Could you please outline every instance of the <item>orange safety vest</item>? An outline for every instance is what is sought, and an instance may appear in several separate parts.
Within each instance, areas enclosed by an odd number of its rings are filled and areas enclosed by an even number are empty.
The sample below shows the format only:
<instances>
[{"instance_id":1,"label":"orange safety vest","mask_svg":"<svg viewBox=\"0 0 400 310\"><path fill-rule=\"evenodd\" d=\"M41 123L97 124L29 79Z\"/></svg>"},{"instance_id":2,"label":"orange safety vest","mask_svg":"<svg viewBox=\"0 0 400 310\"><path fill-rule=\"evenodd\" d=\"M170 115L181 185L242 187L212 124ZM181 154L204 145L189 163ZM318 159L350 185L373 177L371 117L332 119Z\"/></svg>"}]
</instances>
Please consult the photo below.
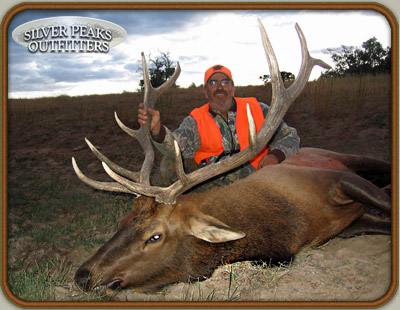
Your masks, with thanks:
<instances>
[{"instance_id":1,"label":"orange safety vest","mask_svg":"<svg viewBox=\"0 0 400 310\"><path fill-rule=\"evenodd\" d=\"M215 133L220 133L220 129L209 112L209 102L201 107L193 110L190 114L196 121L199 134L200 134L201 144L200 149L196 151L194 159L198 165L204 160L212 156L218 156L223 153L224 149L223 148L222 135ZM237 106L236 119L236 130L241 151L242 150L249 146L249 133L246 108L247 103L249 104L256 127L256 131L259 131L264 120L264 117L262 109L256 98L235 98ZM268 149L266 145L250 162L255 169L258 169L258 165L261 158L268 154Z\"/></svg>"}]
</instances>

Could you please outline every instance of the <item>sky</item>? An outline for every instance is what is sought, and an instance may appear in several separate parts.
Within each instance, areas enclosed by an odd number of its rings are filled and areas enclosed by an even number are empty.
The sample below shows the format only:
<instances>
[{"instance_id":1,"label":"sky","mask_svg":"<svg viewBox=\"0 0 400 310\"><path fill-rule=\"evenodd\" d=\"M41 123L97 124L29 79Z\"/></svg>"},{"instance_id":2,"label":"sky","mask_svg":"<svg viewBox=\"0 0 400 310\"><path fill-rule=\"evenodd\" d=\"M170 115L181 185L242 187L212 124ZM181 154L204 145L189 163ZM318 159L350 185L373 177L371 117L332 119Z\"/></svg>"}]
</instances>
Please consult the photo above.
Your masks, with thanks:
<instances>
[{"instance_id":1,"label":"sky","mask_svg":"<svg viewBox=\"0 0 400 310\"><path fill-rule=\"evenodd\" d=\"M210 67L216 64L221 64L231 69L235 85L262 85L261 75L269 74L268 66L262 45L257 19L261 20L269 36L278 59L280 70L291 72L297 76L301 62L300 44L295 28L295 23L299 24L307 40L309 51L314 58L319 58L333 66L330 55L322 52L328 48L336 48L342 45L361 47L362 43L375 36L384 47L391 46L391 29L385 17L379 13L371 10L322 10L306 11L302 10L218 11L183 10L123 11L92 10L88 11L36 10L26 10L14 16L9 26L8 59L8 84L9 98L28 98L67 95L72 96L98 94L119 93L138 90L142 75L139 69L141 52L154 57L166 51L174 63L179 62L182 70L177 84L182 87L189 87L193 82L196 86L203 84L204 72ZM114 23L124 28L128 34L124 42L114 47L107 53L30 53L26 48L13 41L11 34L14 29L24 23L38 19L58 16L77 16L97 18ZM323 70L315 66L310 79L317 79Z\"/></svg>"}]
</instances>

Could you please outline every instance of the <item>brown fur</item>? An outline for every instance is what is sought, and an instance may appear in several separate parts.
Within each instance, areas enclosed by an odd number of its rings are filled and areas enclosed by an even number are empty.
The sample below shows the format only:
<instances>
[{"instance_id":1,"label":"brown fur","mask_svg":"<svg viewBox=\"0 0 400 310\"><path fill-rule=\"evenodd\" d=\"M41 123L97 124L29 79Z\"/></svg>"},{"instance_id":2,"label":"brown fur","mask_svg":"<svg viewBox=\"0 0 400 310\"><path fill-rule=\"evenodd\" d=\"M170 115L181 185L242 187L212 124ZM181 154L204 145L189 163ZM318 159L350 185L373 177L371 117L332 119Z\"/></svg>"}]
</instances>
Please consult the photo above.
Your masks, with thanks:
<instances>
[{"instance_id":1,"label":"brown fur","mask_svg":"<svg viewBox=\"0 0 400 310\"><path fill-rule=\"evenodd\" d=\"M358 175L352 167L362 167L362 171L381 184L390 172L390 165L363 157L354 157L317 149L303 149L300 153L279 165L267 166L246 178L224 187L214 189L205 193L191 193L179 197L175 205L158 204L152 198L140 197L134 203L132 212L124 218L117 234L77 271L75 278L79 286L86 289L99 285L133 287L142 290L157 290L171 283L208 277L219 264L243 260L262 260L268 262L289 262L301 247L318 245L340 233L354 221L364 216L365 204L371 204L386 211L390 209L390 197L378 187ZM368 227L357 225L357 233L375 232L373 225L384 228L378 232L390 233L390 222L368 219ZM372 163L369 170L365 163Z\"/></svg>"}]
</instances>

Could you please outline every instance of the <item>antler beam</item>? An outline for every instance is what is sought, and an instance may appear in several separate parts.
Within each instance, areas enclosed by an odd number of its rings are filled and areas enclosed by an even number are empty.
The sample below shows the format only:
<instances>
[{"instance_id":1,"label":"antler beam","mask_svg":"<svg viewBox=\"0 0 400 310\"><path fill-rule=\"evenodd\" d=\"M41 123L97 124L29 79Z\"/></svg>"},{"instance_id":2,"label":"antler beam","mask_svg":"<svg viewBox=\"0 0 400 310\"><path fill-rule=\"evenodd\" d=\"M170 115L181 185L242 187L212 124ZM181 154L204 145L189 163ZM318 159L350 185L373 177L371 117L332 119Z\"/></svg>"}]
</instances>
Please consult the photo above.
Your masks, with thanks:
<instances>
[{"instance_id":1,"label":"antler beam","mask_svg":"<svg viewBox=\"0 0 400 310\"><path fill-rule=\"evenodd\" d=\"M271 75L272 93L272 100L269 112L256 136L255 134L254 123L249 109L247 110L250 132L250 143L249 147L234 155L212 165L206 166L180 178L180 179L169 187L170 192L170 196L167 203L173 203L179 195L196 185L204 181L213 177L229 171L247 162L260 152L265 145L269 142L281 122L289 107L301 92L307 83L313 67L318 65L329 70L330 66L321 60L312 58L309 54L305 38L299 26L296 23L296 29L300 38L302 53L302 63L298 77L292 85L287 89L284 87L279 68L277 59L273 50L272 45L260 20L258 20L264 49L266 54Z\"/></svg>"}]
</instances>

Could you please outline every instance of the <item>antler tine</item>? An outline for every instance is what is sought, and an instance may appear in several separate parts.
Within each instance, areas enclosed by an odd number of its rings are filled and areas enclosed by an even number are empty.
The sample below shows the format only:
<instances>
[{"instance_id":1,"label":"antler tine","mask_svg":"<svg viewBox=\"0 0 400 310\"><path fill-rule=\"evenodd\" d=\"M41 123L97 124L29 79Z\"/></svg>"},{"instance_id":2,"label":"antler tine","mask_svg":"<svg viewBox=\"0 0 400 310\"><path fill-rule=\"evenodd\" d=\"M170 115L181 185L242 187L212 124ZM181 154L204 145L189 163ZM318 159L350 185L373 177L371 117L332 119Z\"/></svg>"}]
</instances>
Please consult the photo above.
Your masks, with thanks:
<instances>
[{"instance_id":1,"label":"antler tine","mask_svg":"<svg viewBox=\"0 0 400 310\"><path fill-rule=\"evenodd\" d=\"M115 171L124 176L130 178L130 179L135 181L139 181L139 177L140 177L138 172L134 172L121 167L110 160L104 155L86 138L85 139L85 140L91 150L97 157L100 161L105 162Z\"/></svg>"},{"instance_id":2,"label":"antler tine","mask_svg":"<svg viewBox=\"0 0 400 310\"><path fill-rule=\"evenodd\" d=\"M280 92L283 96L284 86L281 76L277 59L268 36L263 25L258 18L258 22L261 33L262 41L265 52L267 59L270 73L271 77L272 90L276 95Z\"/></svg>"},{"instance_id":3,"label":"antler tine","mask_svg":"<svg viewBox=\"0 0 400 310\"><path fill-rule=\"evenodd\" d=\"M160 95L169 88L174 85L180 74L181 69L178 61L177 66L173 75L164 83L157 88L154 88L151 83L149 75L148 68L144 53L141 53L142 59L143 75L145 88L144 101L144 105L145 109L150 108L154 108L155 103ZM150 122L145 123L150 125Z\"/></svg>"},{"instance_id":4,"label":"antler tine","mask_svg":"<svg viewBox=\"0 0 400 310\"><path fill-rule=\"evenodd\" d=\"M302 62L299 74L292 85L287 90L284 86L278 66L278 62L264 27L260 20L258 19L263 44L268 61L271 76L272 92L272 97L270 110L260 130L257 135L258 143L260 143L260 151L272 137L290 106L304 88L310 76L312 70L315 65L319 65L325 68L329 68L331 67L321 60L312 58L309 53L307 46L306 40L298 24L295 25L300 39L302 54Z\"/></svg>"},{"instance_id":5,"label":"antler tine","mask_svg":"<svg viewBox=\"0 0 400 310\"><path fill-rule=\"evenodd\" d=\"M133 130L127 131L127 126L121 126L122 122L120 122L115 112L116 119L119 126L126 132L137 139L141 146L145 154L145 158L140 171L140 175L139 182L143 184L150 185L150 175L154 161L154 151L151 140L150 131L151 116L149 114L149 120L146 124L141 126L138 130ZM144 100L143 104L145 109L149 108L153 108L157 98L156 92L151 84L147 65L145 57L143 51L141 54L142 60L142 64L144 84Z\"/></svg>"},{"instance_id":6,"label":"antler tine","mask_svg":"<svg viewBox=\"0 0 400 310\"><path fill-rule=\"evenodd\" d=\"M187 184L189 181L184 171L184 166L180 150L178 143L175 139L174 141L175 155L175 167L177 175L179 179L182 184L183 185Z\"/></svg>"},{"instance_id":7,"label":"antler tine","mask_svg":"<svg viewBox=\"0 0 400 310\"><path fill-rule=\"evenodd\" d=\"M107 174L116 181L117 181L116 185L123 187L131 193L135 193L137 195L143 195L157 198L157 201L161 202L163 201L162 196L163 192L165 192L166 188L162 188L141 183L131 181L123 177L116 173L104 162L102 162L103 167Z\"/></svg>"},{"instance_id":8,"label":"antler tine","mask_svg":"<svg viewBox=\"0 0 400 310\"><path fill-rule=\"evenodd\" d=\"M80 180L82 181L93 188L105 191L122 192L137 195L135 192L131 191L127 188L115 182L101 182L93 180L85 176L79 168L74 157L72 157L72 164L75 172Z\"/></svg>"},{"instance_id":9,"label":"antler tine","mask_svg":"<svg viewBox=\"0 0 400 310\"><path fill-rule=\"evenodd\" d=\"M330 69L332 67L320 59L316 59L310 56L308 49L306 40L304 35L299 25L296 22L295 27L297 32L301 43L302 53L302 62L298 77L295 81L287 90L290 95L291 96L296 98L302 90L304 86L308 81L309 77L314 66L317 65L326 69Z\"/></svg>"},{"instance_id":10,"label":"antler tine","mask_svg":"<svg viewBox=\"0 0 400 310\"><path fill-rule=\"evenodd\" d=\"M92 187L103 191L122 192L136 195L138 194L128 189L117 183L113 182L102 182L91 179L82 173L78 166L74 157L72 157L72 164L75 172L80 180ZM110 160L104 155L85 137L85 140L91 150L102 162L106 162L114 171L118 171L118 173L133 180L138 181L140 176L138 172L133 172L121 167Z\"/></svg>"}]
</instances>

